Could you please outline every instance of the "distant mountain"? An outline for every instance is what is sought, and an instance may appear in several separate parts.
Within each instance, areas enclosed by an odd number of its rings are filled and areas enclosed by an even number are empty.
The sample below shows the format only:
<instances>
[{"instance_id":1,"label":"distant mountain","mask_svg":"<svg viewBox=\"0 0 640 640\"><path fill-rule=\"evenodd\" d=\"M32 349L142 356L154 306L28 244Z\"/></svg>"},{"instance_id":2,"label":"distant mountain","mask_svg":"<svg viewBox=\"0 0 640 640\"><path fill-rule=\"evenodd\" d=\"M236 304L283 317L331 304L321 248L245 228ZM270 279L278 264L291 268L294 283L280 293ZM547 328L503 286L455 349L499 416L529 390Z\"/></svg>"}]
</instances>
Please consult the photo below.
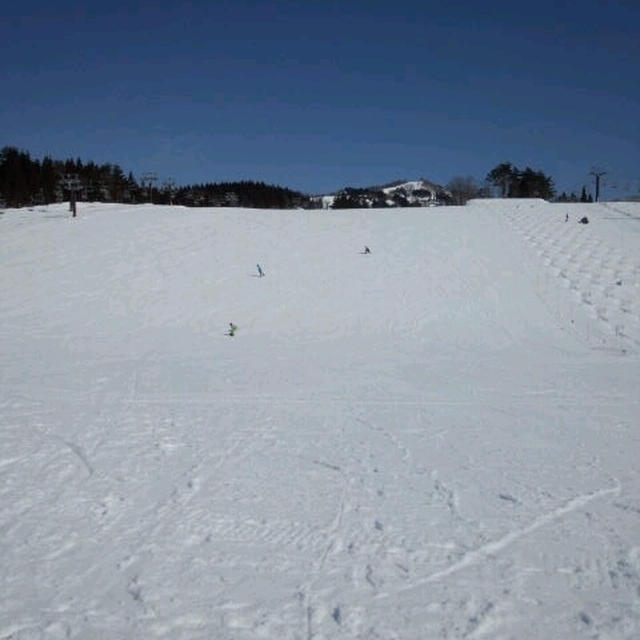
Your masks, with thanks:
<instances>
[{"instance_id":1,"label":"distant mountain","mask_svg":"<svg viewBox=\"0 0 640 640\"><path fill-rule=\"evenodd\" d=\"M439 205L448 203L452 197L451 193L443 187L425 179L408 181L400 180L383 185L360 188L347 187L333 194L316 196L311 197L312 204L319 208L331 208L335 209L344 208L374 208L397 207L422 207Z\"/></svg>"}]
</instances>

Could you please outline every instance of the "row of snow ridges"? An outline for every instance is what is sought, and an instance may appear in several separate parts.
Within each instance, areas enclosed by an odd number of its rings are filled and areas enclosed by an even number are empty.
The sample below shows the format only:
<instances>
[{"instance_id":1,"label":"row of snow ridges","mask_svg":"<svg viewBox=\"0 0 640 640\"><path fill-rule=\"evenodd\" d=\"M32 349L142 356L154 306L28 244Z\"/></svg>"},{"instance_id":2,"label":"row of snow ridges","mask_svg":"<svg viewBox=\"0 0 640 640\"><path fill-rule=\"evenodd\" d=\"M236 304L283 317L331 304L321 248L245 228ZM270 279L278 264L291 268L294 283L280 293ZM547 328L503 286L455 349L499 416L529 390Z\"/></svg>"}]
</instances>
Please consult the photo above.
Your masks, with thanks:
<instances>
[{"instance_id":1,"label":"row of snow ridges","mask_svg":"<svg viewBox=\"0 0 640 640\"><path fill-rule=\"evenodd\" d=\"M539 204L522 204L506 208L504 217L522 237L534 256L541 260L544 267L536 283L536 292L562 325L569 327L591 346L627 353L640 347L640 262L637 256L629 256L621 247L616 247L600 238L592 219L590 224L578 224L579 216L567 220L566 207L558 208L558 212L551 217L535 215L533 210L539 208Z\"/></svg>"}]
</instances>

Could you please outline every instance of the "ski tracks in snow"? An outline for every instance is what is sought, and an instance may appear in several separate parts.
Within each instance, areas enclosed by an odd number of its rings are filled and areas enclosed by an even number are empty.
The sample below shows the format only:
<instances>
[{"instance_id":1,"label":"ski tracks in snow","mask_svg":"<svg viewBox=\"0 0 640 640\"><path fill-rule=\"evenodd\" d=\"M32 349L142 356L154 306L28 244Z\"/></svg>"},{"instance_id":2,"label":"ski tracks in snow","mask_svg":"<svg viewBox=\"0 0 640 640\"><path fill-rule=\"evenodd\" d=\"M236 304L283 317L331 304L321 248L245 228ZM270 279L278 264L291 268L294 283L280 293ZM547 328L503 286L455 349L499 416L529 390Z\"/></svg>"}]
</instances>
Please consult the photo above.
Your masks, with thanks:
<instances>
[{"instance_id":1,"label":"ski tracks in snow","mask_svg":"<svg viewBox=\"0 0 640 640\"><path fill-rule=\"evenodd\" d=\"M640 261L636 255L630 255L621 238L617 243L598 232L597 225L603 208L595 204L590 224L578 224L575 215L566 224L560 214L565 208L554 214L551 204L548 218L542 218L538 212L532 214L532 204L511 202L504 205L504 219L518 233L530 250L543 265L541 275L537 277L536 288L538 293L564 325L570 327L591 345L620 350L637 349L640 345L640 297L636 288L640 285Z\"/></svg>"},{"instance_id":2,"label":"ski tracks in snow","mask_svg":"<svg viewBox=\"0 0 640 640\"><path fill-rule=\"evenodd\" d=\"M53 265L64 266L65 298L57 299L47 277L34 291L53 291L51 309L59 326L83 328L68 364L57 366L59 351L53 349L43 372L31 356L7 351L8 388L34 398L32 405L12 408L3 400L2 477L5 597L0 607L0 639L89 637L202 638L326 640L330 638L461 638L554 637L534 626L547 619L565 637L637 638L637 598L640 587L637 482L633 469L633 407L619 408L618 389L605 388L606 405L589 382L549 396L521 394L522 385L488 370L484 382L487 349L515 341L496 336L501 302L488 261L508 273L514 264L483 252L487 219L471 220L463 235L447 219L468 220L468 209L405 213L419 239L387 212L366 212L346 238L350 246L373 219L381 244L366 265L366 290L347 319L341 311L353 302L347 286L336 299L331 273L364 268L327 250L350 217L317 217L327 230L319 242L310 216L264 217L260 243L249 244L235 211L221 227L218 215L189 218L208 221L201 236L182 221L178 244L154 214L132 242L128 231L111 249L93 232L100 268L93 272L80 236L77 254L55 254ZM543 204L530 216L527 203L511 202L497 221L531 250L526 279L539 273L538 294L559 323L593 345L632 350L637 346L638 258L591 226L545 218ZM282 291L263 292L277 270L261 283L264 298L238 296L233 284L259 246L280 246L280 274L291 274ZM48 298L23 293L22 267L15 265L15 308L33 324L17 327L19 315L8 313L12 336L50 336ZM459 326L473 333L473 320L488 321L487 344L462 354L435 311L460 303ZM246 341L209 340L230 301L239 297L244 314L261 320ZM547 393L549 371L537 369L528 377L534 393ZM71 301L87 299L87 324L70 322ZM106 299L116 304L116 331L104 330ZM556 413L564 436L552 452L550 420ZM575 474L576 466L598 449L604 461ZM298 230L294 259L289 254L289 218ZM505 363L505 373L528 375L528 364ZM317 314L318 290L331 302L325 315ZM288 346L271 340L284 322ZM223 255L216 257L209 240L219 235ZM264 316L274 296L285 306ZM425 311L423 295L431 286L431 307ZM542 330L555 329L543 309ZM51 269L53 284L62 282L57 269ZM526 319L527 309L518 307L516 319ZM610 476L621 477L624 493ZM434 361L432 346L444 350Z\"/></svg>"},{"instance_id":3,"label":"ski tracks in snow","mask_svg":"<svg viewBox=\"0 0 640 640\"><path fill-rule=\"evenodd\" d=\"M323 603L318 602L314 592L316 588L315 584L323 572L329 555L341 551L343 544L343 522L345 511L345 503L347 491L347 481L342 470L337 470L343 477L343 486L336 514L325 535L326 539L326 545L323 551L312 564L307 582L301 588L298 594L302 608L304 627L306 631L306 640L314 639L316 625L325 619L328 611ZM342 618L339 605L333 608L333 620L340 625ZM335 465L324 465L331 469Z\"/></svg>"},{"instance_id":4,"label":"ski tracks in snow","mask_svg":"<svg viewBox=\"0 0 640 640\"><path fill-rule=\"evenodd\" d=\"M608 495L614 495L619 493L620 485L610 488L606 488L589 494L581 495L569 500L565 504L535 518L532 523L522 528L513 530L496 540L484 544L476 549L466 552L461 559L455 562L444 569L415 580L412 584L400 589L392 594L382 594L378 597L384 599L392 595L396 596L401 593L420 587L427 584L440 581L458 572L480 563L492 556L498 554L517 541L543 527L553 523L568 514L584 507L592 501Z\"/></svg>"}]
</instances>

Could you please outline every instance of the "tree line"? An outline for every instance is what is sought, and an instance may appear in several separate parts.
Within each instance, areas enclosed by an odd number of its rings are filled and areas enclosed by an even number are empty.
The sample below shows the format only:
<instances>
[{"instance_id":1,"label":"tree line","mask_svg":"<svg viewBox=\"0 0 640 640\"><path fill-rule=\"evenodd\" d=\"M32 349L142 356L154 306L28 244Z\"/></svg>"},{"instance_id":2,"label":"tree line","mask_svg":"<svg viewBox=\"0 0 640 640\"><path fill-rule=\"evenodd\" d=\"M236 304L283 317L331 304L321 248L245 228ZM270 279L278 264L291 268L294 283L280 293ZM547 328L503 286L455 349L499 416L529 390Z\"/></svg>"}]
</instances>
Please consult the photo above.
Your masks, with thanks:
<instances>
[{"instance_id":1,"label":"tree line","mask_svg":"<svg viewBox=\"0 0 640 640\"><path fill-rule=\"evenodd\" d=\"M541 171L526 167L523 171L509 162L503 162L490 170L484 180L484 184L478 184L472 177L460 176L454 178L448 183L447 187L451 195L452 204L463 204L473 198L484 198L494 196L505 198L539 198L551 201L555 198L556 193L553 179Z\"/></svg>"},{"instance_id":2,"label":"tree line","mask_svg":"<svg viewBox=\"0 0 640 640\"><path fill-rule=\"evenodd\" d=\"M591 193L587 193L585 185L583 187L581 193L579 197L573 191L569 194L563 192L557 197L556 202L570 202L593 203L593 198Z\"/></svg>"},{"instance_id":3,"label":"tree line","mask_svg":"<svg viewBox=\"0 0 640 640\"><path fill-rule=\"evenodd\" d=\"M539 198L550 200L555 196L555 189L552 178L540 171L536 171L527 166L523 171L519 169L510 163L506 162L498 165L487 174L486 181L499 189L501 197L518 198Z\"/></svg>"},{"instance_id":4,"label":"tree line","mask_svg":"<svg viewBox=\"0 0 640 640\"><path fill-rule=\"evenodd\" d=\"M553 180L550 176L529 167L521 170L509 162L499 164L487 173L483 184L479 184L472 176L458 176L452 179L447 185L447 190L451 193L450 204L464 204L469 200L475 198L488 198L497 196L503 198L539 198L555 202L570 202L591 203L595 200L584 185L580 194L563 192L557 195Z\"/></svg>"},{"instance_id":5,"label":"tree line","mask_svg":"<svg viewBox=\"0 0 640 640\"><path fill-rule=\"evenodd\" d=\"M40 160L31 158L28 152L7 146L0 150L0 206L11 207L31 206L65 201L71 199L70 189L74 189L77 200L138 204L146 202L182 205L192 207L240 207L285 209L319 207L318 199L284 187L253 181L206 183L178 187L170 180L159 185L153 176L149 175L137 180L130 171L127 175L118 164L98 164L77 159L57 160L47 156ZM463 204L472 198L490 197L494 195L507 198L539 198L550 200L555 199L555 187L551 177L527 166L523 171L509 162L503 162L488 172L483 184L478 184L473 177L454 177L438 195L439 204ZM401 193L394 194L393 202L378 188L359 189L346 187L334 200L333 208L364 208L411 205ZM591 202L592 198L583 187L581 195L563 193L556 200L565 202Z\"/></svg>"},{"instance_id":6,"label":"tree line","mask_svg":"<svg viewBox=\"0 0 640 640\"><path fill-rule=\"evenodd\" d=\"M309 201L309 197L301 193L282 187L254 181L209 183L178 188L174 195L174 203L195 207L201 206L214 207L239 207L273 209L307 208Z\"/></svg>"},{"instance_id":7,"label":"tree line","mask_svg":"<svg viewBox=\"0 0 640 640\"><path fill-rule=\"evenodd\" d=\"M0 152L0 198L7 207L17 207L61 202L69 197L69 176L73 176L77 183L79 197L84 200L112 202L137 202L142 198L143 190L131 173L127 176L118 165L110 164L98 165L92 162L84 163L79 159L55 160L48 156L44 157L42 161L31 158L28 152L19 150L13 147L4 147Z\"/></svg>"},{"instance_id":8,"label":"tree line","mask_svg":"<svg viewBox=\"0 0 640 640\"><path fill-rule=\"evenodd\" d=\"M284 209L309 206L310 200L308 196L290 189L253 181L210 183L177 187L169 180L158 186L153 176L144 176L138 181L130 171L127 175L118 164L98 164L77 159L57 160L47 156L40 160L31 158L28 152L7 146L0 150L0 206L17 207L41 205L69 200L71 187L75 191L77 200L138 204L136 203L175 204L194 207L203 206L231 206Z\"/></svg>"}]
</instances>

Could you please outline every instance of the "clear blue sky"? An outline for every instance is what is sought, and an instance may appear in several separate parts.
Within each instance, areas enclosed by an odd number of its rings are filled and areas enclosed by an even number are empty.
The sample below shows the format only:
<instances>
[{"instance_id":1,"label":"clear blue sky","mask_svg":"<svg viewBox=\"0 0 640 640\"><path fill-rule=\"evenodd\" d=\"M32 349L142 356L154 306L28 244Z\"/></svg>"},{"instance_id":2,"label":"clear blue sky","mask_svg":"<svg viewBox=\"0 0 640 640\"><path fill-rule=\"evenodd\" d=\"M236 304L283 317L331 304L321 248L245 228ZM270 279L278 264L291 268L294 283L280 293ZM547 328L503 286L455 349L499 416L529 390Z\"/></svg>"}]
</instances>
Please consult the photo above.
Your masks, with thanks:
<instances>
[{"instance_id":1,"label":"clear blue sky","mask_svg":"<svg viewBox=\"0 0 640 640\"><path fill-rule=\"evenodd\" d=\"M256 178L311 193L329 192L346 185L364 186L402 178L425 177L444 184L456 174L482 178L499 162L510 161L522 168L528 165L552 175L559 190L580 190L594 165L610 171L604 197L640 188L640 0L540 0L536 2L365 0L238 0L55 2L8 2L0 21L0 145L18 146L33 155L117 163L137 176L150 171L182 183Z\"/></svg>"}]
</instances>

